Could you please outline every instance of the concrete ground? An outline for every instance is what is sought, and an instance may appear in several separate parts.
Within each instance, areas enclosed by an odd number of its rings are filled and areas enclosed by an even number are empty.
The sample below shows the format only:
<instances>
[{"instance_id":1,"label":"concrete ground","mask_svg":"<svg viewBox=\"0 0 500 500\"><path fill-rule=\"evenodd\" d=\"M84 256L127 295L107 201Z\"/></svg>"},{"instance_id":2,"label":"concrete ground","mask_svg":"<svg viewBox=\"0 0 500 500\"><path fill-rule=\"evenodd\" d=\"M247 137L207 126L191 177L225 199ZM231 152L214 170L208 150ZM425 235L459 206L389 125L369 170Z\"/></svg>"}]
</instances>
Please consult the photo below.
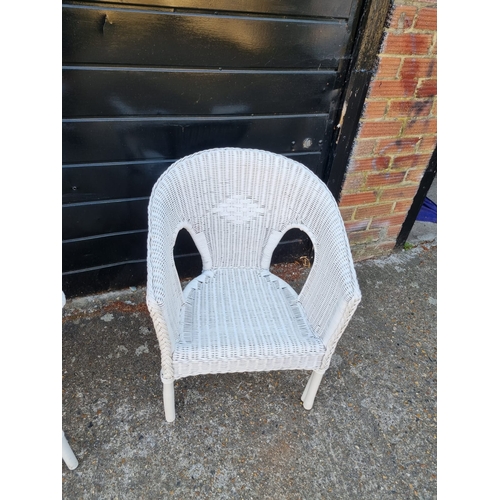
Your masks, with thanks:
<instances>
[{"instance_id":1,"label":"concrete ground","mask_svg":"<svg viewBox=\"0 0 500 500\"><path fill-rule=\"evenodd\" d=\"M248 499L437 499L436 474L436 243L432 241L388 257L355 264L363 299L340 341L311 411L303 409L300 398L309 374L301 371L200 376L178 380L175 385L177 418L171 425L164 421L159 348L146 306L144 289L130 290L69 301L63 312L63 428L80 464L73 472L62 463L62 495L64 499L155 499L167 498ZM299 290L309 269L300 263L279 266L275 271Z\"/></svg>"}]
</instances>

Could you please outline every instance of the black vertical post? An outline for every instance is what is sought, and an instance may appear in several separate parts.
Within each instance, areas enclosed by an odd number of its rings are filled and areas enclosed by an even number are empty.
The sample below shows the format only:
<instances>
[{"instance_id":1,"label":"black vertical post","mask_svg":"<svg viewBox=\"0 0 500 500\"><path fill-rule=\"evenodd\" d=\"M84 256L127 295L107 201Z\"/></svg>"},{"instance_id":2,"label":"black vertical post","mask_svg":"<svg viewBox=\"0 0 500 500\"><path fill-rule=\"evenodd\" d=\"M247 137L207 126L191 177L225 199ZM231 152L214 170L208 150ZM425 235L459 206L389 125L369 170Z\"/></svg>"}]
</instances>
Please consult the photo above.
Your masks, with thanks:
<instances>
[{"instance_id":1,"label":"black vertical post","mask_svg":"<svg viewBox=\"0 0 500 500\"><path fill-rule=\"evenodd\" d=\"M428 191L433 182L437 172L437 147L436 147L431 157L427 168L421 180L420 185L400 232L397 238L395 247L398 248L402 247L406 241L415 222L422 206Z\"/></svg>"},{"instance_id":2,"label":"black vertical post","mask_svg":"<svg viewBox=\"0 0 500 500\"><path fill-rule=\"evenodd\" d=\"M391 4L391 0L366 0L362 9L357 38L353 53L353 58L343 99L343 106L339 111L338 124L329 148L330 153L327 163L326 173L327 185L336 199L339 199L349 159L357 133L360 119L371 80L376 68L377 59L383 40L383 35Z\"/></svg>"}]
</instances>

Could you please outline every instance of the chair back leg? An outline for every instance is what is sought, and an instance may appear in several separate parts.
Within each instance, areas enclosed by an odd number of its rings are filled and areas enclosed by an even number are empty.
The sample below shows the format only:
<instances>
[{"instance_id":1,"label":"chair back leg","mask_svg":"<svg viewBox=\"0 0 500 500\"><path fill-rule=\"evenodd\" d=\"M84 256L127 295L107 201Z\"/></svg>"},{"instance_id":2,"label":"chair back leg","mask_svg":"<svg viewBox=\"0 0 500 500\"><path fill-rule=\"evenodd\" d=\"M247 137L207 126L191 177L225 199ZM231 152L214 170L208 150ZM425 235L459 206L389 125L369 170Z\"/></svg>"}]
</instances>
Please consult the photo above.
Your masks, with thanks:
<instances>
[{"instance_id":1,"label":"chair back leg","mask_svg":"<svg viewBox=\"0 0 500 500\"><path fill-rule=\"evenodd\" d=\"M311 377L312 379L311 375L308 379L306 386L302 394L301 399L302 403L304 401L306 397L311 383Z\"/></svg>"},{"instance_id":2,"label":"chair back leg","mask_svg":"<svg viewBox=\"0 0 500 500\"><path fill-rule=\"evenodd\" d=\"M307 410L312 409L315 398L320 384L324 374L324 371L320 371L314 370L311 375L304 391L302 395L303 407Z\"/></svg>"}]
</instances>

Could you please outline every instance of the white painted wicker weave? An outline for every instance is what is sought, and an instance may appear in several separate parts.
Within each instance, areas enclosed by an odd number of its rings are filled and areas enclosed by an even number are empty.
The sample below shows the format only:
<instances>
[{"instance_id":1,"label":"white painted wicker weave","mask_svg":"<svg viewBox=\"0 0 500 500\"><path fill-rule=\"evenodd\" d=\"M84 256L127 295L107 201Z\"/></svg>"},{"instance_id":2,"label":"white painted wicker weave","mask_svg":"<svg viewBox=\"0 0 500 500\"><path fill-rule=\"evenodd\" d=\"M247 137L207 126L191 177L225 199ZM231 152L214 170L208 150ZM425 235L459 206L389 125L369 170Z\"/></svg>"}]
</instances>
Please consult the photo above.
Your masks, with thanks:
<instances>
[{"instance_id":1,"label":"white painted wicker weave","mask_svg":"<svg viewBox=\"0 0 500 500\"><path fill-rule=\"evenodd\" d=\"M230 148L203 151L179 160L160 177L153 189L149 205L147 304L154 323L160 346L166 420L175 420L173 380L191 375L291 369L314 370L301 398L306 409L311 409L320 382L338 342L361 298L344 225L335 200L323 182L305 166L280 155L258 150ZM314 264L299 296L288 284L269 272L272 254L283 235L291 228L299 228L309 235L314 247ZM177 234L183 227L190 233L202 257L203 272L182 290L174 264L173 249Z\"/></svg>"}]
</instances>

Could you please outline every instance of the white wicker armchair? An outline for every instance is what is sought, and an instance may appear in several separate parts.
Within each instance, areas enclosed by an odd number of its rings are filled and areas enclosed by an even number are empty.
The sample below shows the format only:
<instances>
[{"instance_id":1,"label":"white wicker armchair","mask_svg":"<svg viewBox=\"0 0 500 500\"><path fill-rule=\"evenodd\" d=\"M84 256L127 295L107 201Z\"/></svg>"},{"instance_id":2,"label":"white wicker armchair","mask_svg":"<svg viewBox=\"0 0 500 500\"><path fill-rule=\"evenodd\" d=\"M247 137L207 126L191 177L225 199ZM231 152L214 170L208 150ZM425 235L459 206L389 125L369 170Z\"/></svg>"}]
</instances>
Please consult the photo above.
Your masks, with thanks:
<instances>
[{"instance_id":1,"label":"white wicker armchair","mask_svg":"<svg viewBox=\"0 0 500 500\"><path fill-rule=\"evenodd\" d=\"M361 298L343 221L333 196L321 180L303 165L280 155L258 150L225 148L203 151L179 160L162 175L153 188L149 209L147 305L153 320L160 347L166 420L171 423L175 417L174 380L191 375L292 369L313 370L302 396L304 408L311 409L322 377L328 367L337 343ZM291 228L299 228L309 235L315 250L314 264L299 296L286 282L269 272L272 254L283 235ZM203 272L182 290L174 262L173 249L177 234L183 227L190 233L202 257Z\"/></svg>"}]
</instances>

